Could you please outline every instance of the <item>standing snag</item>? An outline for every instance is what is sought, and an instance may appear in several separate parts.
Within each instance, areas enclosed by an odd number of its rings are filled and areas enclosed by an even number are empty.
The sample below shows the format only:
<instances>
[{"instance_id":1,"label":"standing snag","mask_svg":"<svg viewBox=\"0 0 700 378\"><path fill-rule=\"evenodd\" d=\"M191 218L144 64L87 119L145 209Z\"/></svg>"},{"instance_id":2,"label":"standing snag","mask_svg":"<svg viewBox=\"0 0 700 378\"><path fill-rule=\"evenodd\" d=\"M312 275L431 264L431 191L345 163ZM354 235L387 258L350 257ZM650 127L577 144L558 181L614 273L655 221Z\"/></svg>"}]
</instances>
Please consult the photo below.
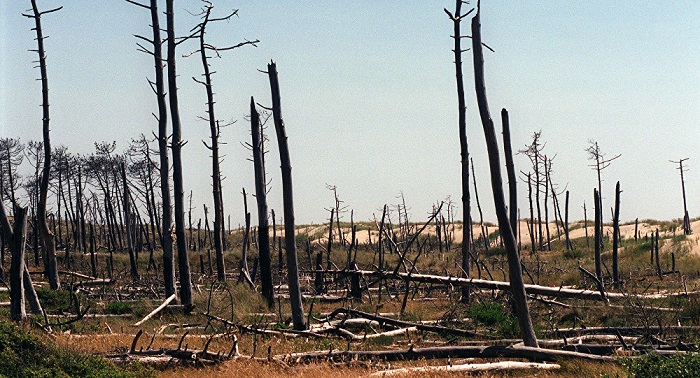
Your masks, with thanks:
<instances>
[{"instance_id":1,"label":"standing snag","mask_svg":"<svg viewBox=\"0 0 700 378\"><path fill-rule=\"evenodd\" d=\"M32 14L22 14L26 17L34 19L35 23L34 29L38 46L37 52L39 56L39 66L41 75L42 97L43 150L44 152L43 167L39 187L39 198L36 211L39 233L43 241L44 249L44 266L50 287L55 290L60 288L60 283L57 270L56 251L56 243L54 235L49 228L47 216L47 199L51 167L50 121L49 102L49 93L46 60L46 56L44 46L44 38L41 23L41 16L50 13L60 10L62 7L55 8L45 11L39 11L35 0L31 0L32 10Z\"/></svg>"},{"instance_id":2,"label":"standing snag","mask_svg":"<svg viewBox=\"0 0 700 378\"><path fill-rule=\"evenodd\" d=\"M461 27L460 29L461 20L472 12L473 9L463 15L461 13L461 7L464 2L463 0L456 0L455 11L454 15L444 8L444 10L453 22L453 30L455 65L455 71L458 100L458 119L461 163L462 208L463 238L461 248L461 262L462 274L464 278L469 278L470 265L471 231L471 214L469 184L469 160L468 143L466 129L466 107L462 67ZM469 302L469 287L462 287L462 302Z\"/></svg>"},{"instance_id":3,"label":"standing snag","mask_svg":"<svg viewBox=\"0 0 700 378\"><path fill-rule=\"evenodd\" d=\"M685 158L678 161L670 161L670 162L679 164L678 170L680 171L681 183L684 209L683 224L684 235L690 235L692 232L689 215L688 213L685 187L684 172L688 169L683 167L683 162L688 160L690 158Z\"/></svg>"},{"instance_id":4,"label":"standing snag","mask_svg":"<svg viewBox=\"0 0 700 378\"><path fill-rule=\"evenodd\" d=\"M517 250L516 240L510 225L508 217L502 183L499 152L494 125L489 112L484 79L484 68L482 44L481 40L480 9L479 8L471 23L475 86L479 111L488 150L492 189L500 232L507 252L510 283L523 341L526 346L534 347L538 346L536 337L530 316L521 268L520 257Z\"/></svg>"},{"instance_id":5,"label":"standing snag","mask_svg":"<svg viewBox=\"0 0 700 378\"><path fill-rule=\"evenodd\" d=\"M266 196L267 190L264 160L264 144L262 135L262 124L260 120L259 114L256 109L253 97L251 97L250 110L250 114L253 158L255 179L255 194L258 212L258 229L257 234L261 284L263 296L266 300L268 308L274 308L273 287L269 236L268 209Z\"/></svg>"},{"instance_id":6,"label":"standing snag","mask_svg":"<svg viewBox=\"0 0 700 378\"><path fill-rule=\"evenodd\" d=\"M179 278L180 282L180 300L184 307L187 314L193 309L192 296L192 287L184 217L184 200L181 149L184 144L181 137L181 126L177 93L176 50L177 43L174 28L174 7L173 0L166 0L167 32L167 44L168 92L173 131L172 138L173 172L174 194L175 226L177 245Z\"/></svg>"},{"instance_id":7,"label":"standing snag","mask_svg":"<svg viewBox=\"0 0 700 378\"><path fill-rule=\"evenodd\" d=\"M298 262L295 235L295 228L292 185L291 164L286 132L281 112L281 99L277 72L275 63L271 62L268 66L268 74L271 88L273 116L279 150L282 176L285 243L288 282L293 324L294 330L303 330L307 328L305 322L299 280Z\"/></svg>"}]
</instances>

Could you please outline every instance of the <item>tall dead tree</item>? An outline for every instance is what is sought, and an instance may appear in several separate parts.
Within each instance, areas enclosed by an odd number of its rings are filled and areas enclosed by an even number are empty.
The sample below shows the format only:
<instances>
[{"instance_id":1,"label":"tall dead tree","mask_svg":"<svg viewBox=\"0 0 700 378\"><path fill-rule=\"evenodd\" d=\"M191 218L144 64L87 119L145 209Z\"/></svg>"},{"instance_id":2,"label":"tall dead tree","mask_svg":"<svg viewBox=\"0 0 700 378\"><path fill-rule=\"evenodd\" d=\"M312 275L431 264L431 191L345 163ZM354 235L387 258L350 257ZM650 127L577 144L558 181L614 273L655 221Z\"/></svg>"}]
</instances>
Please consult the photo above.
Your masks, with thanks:
<instances>
[{"instance_id":1,"label":"tall dead tree","mask_svg":"<svg viewBox=\"0 0 700 378\"><path fill-rule=\"evenodd\" d=\"M165 290L165 296L168 297L175 293L175 270L172 235L171 229L172 225L172 212L170 188L170 175L169 170L170 166L168 150L168 136L167 123L168 113L165 98L165 84L163 68L162 40L157 0L150 0L149 6L128 0L128 2L150 10L151 20L152 37L148 38L141 36L136 37L149 43L152 47L152 51L143 46L139 45L141 51L153 56L155 71L155 81L148 81L157 98L158 113L156 117L158 125L159 170L162 208L161 213L161 222L160 241L163 252L163 274Z\"/></svg>"},{"instance_id":2,"label":"tall dead tree","mask_svg":"<svg viewBox=\"0 0 700 378\"><path fill-rule=\"evenodd\" d=\"M589 147L585 150L588 154L588 159L594 161L589 166L597 172L597 179L599 199L600 216L599 231L601 236L600 241L600 248L602 248L603 238L603 224L602 211L603 207L602 200L602 183L601 172L605 169L610 166L611 162L622 156L619 154L611 158L605 158L605 154L601 150L597 141L589 140Z\"/></svg>"},{"instance_id":3,"label":"tall dead tree","mask_svg":"<svg viewBox=\"0 0 700 378\"><path fill-rule=\"evenodd\" d=\"M537 341L531 321L522 274L520 259L515 238L509 222L502 182L498 144L492 119L489 112L484 76L484 65L481 33L480 10L478 7L476 15L472 19L471 23L475 86L479 111L487 146L491 176L491 181L495 207L499 224L499 228L507 253L511 291L515 304L516 311L523 341L526 346L537 347Z\"/></svg>"},{"instance_id":4,"label":"tall dead tree","mask_svg":"<svg viewBox=\"0 0 700 378\"><path fill-rule=\"evenodd\" d=\"M257 232L262 294L266 301L269 308L274 308L273 288L268 218L267 191L267 185L264 160L264 142L262 130L262 125L253 97L251 97L250 110L251 131L252 141L251 145L253 156L255 184L255 194L258 212L258 230Z\"/></svg>"},{"instance_id":5,"label":"tall dead tree","mask_svg":"<svg viewBox=\"0 0 700 378\"><path fill-rule=\"evenodd\" d=\"M44 162L39 188L39 200L37 204L37 218L39 233L43 241L44 247L44 264L45 272L49 281L50 288L55 290L60 288L60 283L58 275L56 257L56 245L54 235L49 228L47 216L47 199L51 166L50 122L49 101L49 93L46 60L46 56L44 46L44 39L41 22L41 16L63 9L59 7L44 11L39 11L35 0L31 0L32 9L32 13L23 15L34 20L36 26L32 29L36 32L36 38L38 46L37 52L39 56L39 66L41 75L42 95L42 111Z\"/></svg>"},{"instance_id":6,"label":"tall dead tree","mask_svg":"<svg viewBox=\"0 0 700 378\"><path fill-rule=\"evenodd\" d=\"M462 276L469 279L470 273L470 251L472 243L470 239L471 221L471 212L469 186L469 161L468 142L466 128L466 105L462 67L461 26L461 20L472 12L473 9L462 15L461 8L464 0L456 0L455 13L453 14L446 9L443 9L453 23L453 32L454 48L455 70L458 104L458 118L461 164L462 209L463 237L461 248L461 260ZM469 288L465 286L462 289L462 303L469 303Z\"/></svg>"},{"instance_id":7,"label":"tall dead tree","mask_svg":"<svg viewBox=\"0 0 700 378\"><path fill-rule=\"evenodd\" d=\"M248 44L255 46L258 41L246 41L233 46L221 47L215 47L205 41L206 28L210 23L220 21L227 21L238 14L238 10L234 10L225 17L217 18L211 18L213 6L210 2L204 1L205 5L201 15L203 21L192 29L199 40L199 49L192 53L199 53L203 68L204 81L193 78L193 80L205 87L207 99L207 117L200 117L209 123L211 142L210 146L203 142L212 154L212 193L214 201L214 228L213 232L217 271L217 278L220 282L225 280L225 270L223 252L223 238L225 233L223 200L220 165L221 161L219 146L219 141L221 126L215 115L215 104L212 83L212 76L215 72L210 69L208 52L212 52L219 58L221 52L235 49Z\"/></svg>"},{"instance_id":8,"label":"tall dead tree","mask_svg":"<svg viewBox=\"0 0 700 378\"><path fill-rule=\"evenodd\" d=\"M682 192L684 209L683 224L684 234L689 236L692 232L689 215L688 213L685 187L684 176L684 172L688 169L683 167L683 162L690 158L685 158L678 161L669 161L673 163L679 164L678 171L679 169L681 180Z\"/></svg>"},{"instance_id":9,"label":"tall dead tree","mask_svg":"<svg viewBox=\"0 0 700 378\"><path fill-rule=\"evenodd\" d=\"M268 73L271 89L273 118L275 126L280 157L282 177L285 238L285 244L288 282L293 325L295 330L306 330L299 280L298 262L296 245L291 168L291 164L286 132L281 111L281 98L276 64L272 61L268 66Z\"/></svg>"},{"instance_id":10,"label":"tall dead tree","mask_svg":"<svg viewBox=\"0 0 700 378\"><path fill-rule=\"evenodd\" d=\"M179 278L180 284L180 300L184 307L187 314L193 309L192 298L192 286L184 217L184 197L181 150L184 143L181 137L181 124L179 110L176 63L176 48L177 44L174 27L174 7L173 0L166 0L167 36L167 67L169 104L172 122L172 142L174 198L175 226L177 245Z\"/></svg>"}]
</instances>

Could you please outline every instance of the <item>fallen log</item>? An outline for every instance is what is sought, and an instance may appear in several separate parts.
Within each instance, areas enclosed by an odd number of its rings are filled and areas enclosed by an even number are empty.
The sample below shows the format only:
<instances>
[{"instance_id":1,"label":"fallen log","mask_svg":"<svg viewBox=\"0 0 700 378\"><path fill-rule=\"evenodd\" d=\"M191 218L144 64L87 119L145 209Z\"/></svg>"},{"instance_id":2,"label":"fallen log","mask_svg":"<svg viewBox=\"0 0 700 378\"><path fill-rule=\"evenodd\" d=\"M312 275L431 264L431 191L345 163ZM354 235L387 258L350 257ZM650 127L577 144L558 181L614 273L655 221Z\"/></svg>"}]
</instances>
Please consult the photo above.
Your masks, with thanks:
<instances>
[{"instance_id":1,"label":"fallen log","mask_svg":"<svg viewBox=\"0 0 700 378\"><path fill-rule=\"evenodd\" d=\"M385 271L368 271L362 270L350 271L320 270L318 272L326 274L331 274L340 272L350 275L357 275L382 279L392 279L423 283L453 285L451 286L461 287L465 286L491 290L510 291L510 283L503 281L495 281L472 278L464 278L453 276L444 276L420 274L415 273L411 274L398 272L396 273ZM562 287L553 287L531 284L525 284L526 293L551 297L577 299L597 300L604 301L606 296L609 300L620 300L632 298L639 299L662 299L667 297L686 296L699 293L700 292L690 292L647 294L630 294L624 293L606 292L604 298L599 291L584 289L578 289Z\"/></svg>"},{"instance_id":2,"label":"fallen log","mask_svg":"<svg viewBox=\"0 0 700 378\"><path fill-rule=\"evenodd\" d=\"M564 358L603 362L615 361L613 357L566 351L520 346L451 346L445 347L411 348L407 350L359 351L339 350L317 351L277 355L273 359L286 363L306 363L321 360L340 361L363 360L367 359L388 361L425 359L434 358L520 358L542 362L546 361L553 362Z\"/></svg>"},{"instance_id":3,"label":"fallen log","mask_svg":"<svg viewBox=\"0 0 700 378\"><path fill-rule=\"evenodd\" d=\"M367 377L382 377L400 375L411 373L423 373L458 372L497 372L531 370L556 370L561 368L559 364L543 363L538 363L514 361L499 361L501 362L470 364L451 365L441 366L435 366L413 367L385 370L372 373Z\"/></svg>"},{"instance_id":4,"label":"fallen log","mask_svg":"<svg viewBox=\"0 0 700 378\"><path fill-rule=\"evenodd\" d=\"M618 332L622 335L630 336L631 335L637 335L642 336L650 334L657 334L663 332L671 332L680 333L690 331L700 332L700 326L670 326L661 328L657 326L650 326L648 327L599 327L577 328L569 328L545 331L546 334L555 336L556 337L565 337L573 335L592 335L615 334Z\"/></svg>"},{"instance_id":5,"label":"fallen log","mask_svg":"<svg viewBox=\"0 0 700 378\"><path fill-rule=\"evenodd\" d=\"M135 327L137 327L144 323L150 319L161 311L166 307L173 301L176 299L176 294L172 294L171 296L166 299L163 303L150 313L147 315L141 320L134 324Z\"/></svg>"},{"instance_id":6,"label":"fallen log","mask_svg":"<svg viewBox=\"0 0 700 378\"><path fill-rule=\"evenodd\" d=\"M472 331L441 326L418 323L408 322L364 312L352 309L340 308L332 312L327 319L331 319L341 314L346 314L350 316L354 316L376 321L377 322L403 328L414 327L418 330L425 331L447 334L451 334L456 336L475 337L473 336L485 337L485 336Z\"/></svg>"}]
</instances>

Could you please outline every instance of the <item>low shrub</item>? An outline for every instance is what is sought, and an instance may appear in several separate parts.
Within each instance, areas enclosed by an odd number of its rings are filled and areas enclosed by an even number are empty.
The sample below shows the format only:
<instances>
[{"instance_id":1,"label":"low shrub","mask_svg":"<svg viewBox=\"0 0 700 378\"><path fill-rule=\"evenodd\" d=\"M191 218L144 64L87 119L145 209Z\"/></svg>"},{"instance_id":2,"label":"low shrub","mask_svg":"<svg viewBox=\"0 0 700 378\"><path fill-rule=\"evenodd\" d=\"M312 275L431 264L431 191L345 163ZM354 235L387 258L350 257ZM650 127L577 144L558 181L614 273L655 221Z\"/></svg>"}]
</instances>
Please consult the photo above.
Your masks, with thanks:
<instances>
[{"instance_id":1,"label":"low shrub","mask_svg":"<svg viewBox=\"0 0 700 378\"><path fill-rule=\"evenodd\" d=\"M657 377L672 378L683 378L700 377L700 354L696 353L684 353L667 357L656 354L652 354L633 359L623 359L622 364L627 371L630 377L641 378L653 378Z\"/></svg>"},{"instance_id":2,"label":"low shrub","mask_svg":"<svg viewBox=\"0 0 700 378\"><path fill-rule=\"evenodd\" d=\"M154 377L155 373L151 370L145 368L141 365L131 365L126 369L118 367L102 357L86 355L53 346L44 342L7 321L0 321L0 376L5 377L131 377Z\"/></svg>"}]
</instances>

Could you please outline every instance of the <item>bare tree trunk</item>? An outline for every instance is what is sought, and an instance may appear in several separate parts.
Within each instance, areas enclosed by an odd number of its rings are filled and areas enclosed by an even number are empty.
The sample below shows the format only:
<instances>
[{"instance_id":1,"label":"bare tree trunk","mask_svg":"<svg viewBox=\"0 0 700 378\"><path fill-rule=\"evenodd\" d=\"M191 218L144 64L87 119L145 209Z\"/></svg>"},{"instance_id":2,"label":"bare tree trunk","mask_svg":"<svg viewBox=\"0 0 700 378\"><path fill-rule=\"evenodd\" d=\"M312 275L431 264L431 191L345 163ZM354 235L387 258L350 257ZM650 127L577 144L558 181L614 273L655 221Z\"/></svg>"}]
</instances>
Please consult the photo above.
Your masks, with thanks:
<instances>
[{"instance_id":1,"label":"bare tree trunk","mask_svg":"<svg viewBox=\"0 0 700 378\"><path fill-rule=\"evenodd\" d=\"M125 230L126 232L130 265L130 272L133 280L136 281L139 279L137 258L135 257L133 241L131 229L131 216L129 202L130 204L129 192L124 163L121 163L121 173L123 184L123 202Z\"/></svg>"},{"instance_id":2,"label":"bare tree trunk","mask_svg":"<svg viewBox=\"0 0 700 378\"><path fill-rule=\"evenodd\" d=\"M494 202L498 219L500 233L503 239L507 251L511 288L524 345L537 348L537 341L531 321L523 279L520 260L514 235L510 225L506 208L501 175L499 153L493 122L489 113L484 77L484 64L481 38L480 9L477 9L477 13L472 20L471 24L475 85L480 116L482 123L488 151Z\"/></svg>"},{"instance_id":3,"label":"bare tree trunk","mask_svg":"<svg viewBox=\"0 0 700 378\"><path fill-rule=\"evenodd\" d=\"M595 250L595 274L600 283L601 291L603 287L602 266L601 254L602 238L601 226L602 220L602 212L600 207L601 203L599 199L600 195L597 189L594 189L594 193L595 209L594 217L595 223L594 222L595 232L594 242Z\"/></svg>"},{"instance_id":4,"label":"bare tree trunk","mask_svg":"<svg viewBox=\"0 0 700 378\"><path fill-rule=\"evenodd\" d=\"M269 309L274 309L274 297L269 236L268 209L266 197L267 192L266 187L266 178L264 162L264 150L261 135L261 126L258 113L255 107L255 103L253 97L251 97L250 109L251 117L251 127L253 158L255 178L256 197L258 213L258 232L257 232L262 294L266 301Z\"/></svg>"},{"instance_id":5,"label":"bare tree trunk","mask_svg":"<svg viewBox=\"0 0 700 378\"><path fill-rule=\"evenodd\" d=\"M172 233L171 229L172 223L172 213L169 169L170 165L168 151L167 108L165 100L165 89L161 32L157 0L150 0L150 6L146 6L130 1L135 4L149 9L151 17L152 38L150 42L153 47L152 55L154 59L155 81L152 85L157 98L158 114L157 118L158 124L159 171L162 207L161 220L158 230L163 256L163 275L166 298L175 293L175 274ZM156 205L152 186L151 188L151 204L156 213ZM149 175L149 183L153 185Z\"/></svg>"},{"instance_id":6,"label":"bare tree trunk","mask_svg":"<svg viewBox=\"0 0 700 378\"><path fill-rule=\"evenodd\" d=\"M510 129L508 111L504 108L501 113L503 132L504 151L505 157L508 180L509 192L509 218L512 231L515 239L517 240L518 236L518 216L517 193L517 181L513 158L510 134Z\"/></svg>"},{"instance_id":7,"label":"bare tree trunk","mask_svg":"<svg viewBox=\"0 0 700 378\"><path fill-rule=\"evenodd\" d=\"M50 123L49 102L49 93L46 62L46 56L44 46L44 38L41 23L41 16L61 9L61 7L46 11L41 12L39 11L35 0L31 0L33 14L24 16L34 19L35 25L36 39L38 44L39 66L41 75L42 93L43 146L44 154L43 168L39 188L39 199L37 205L37 220L39 233L43 241L45 250L44 257L45 272L49 281L50 288L55 290L60 288L60 283L57 268L55 238L53 233L49 229L47 217L47 199L51 165Z\"/></svg>"},{"instance_id":8,"label":"bare tree trunk","mask_svg":"<svg viewBox=\"0 0 700 378\"><path fill-rule=\"evenodd\" d=\"M620 288L620 281L618 267L618 249L620 230L619 231L620 192L621 194L619 180L616 185L615 206L614 214L613 219L613 227L612 266L613 284L616 288Z\"/></svg>"},{"instance_id":9,"label":"bare tree trunk","mask_svg":"<svg viewBox=\"0 0 700 378\"><path fill-rule=\"evenodd\" d=\"M463 239L461 247L461 260L462 276L469 279L470 273L470 251L471 243L469 231L471 229L469 181L469 161L468 142L466 130L466 106L462 67L462 55L460 22L462 18L461 9L463 0L456 0L455 11L454 15L445 9L445 11L453 22L453 31L455 64L456 80L458 100L458 118L461 162L462 202ZM462 287L462 303L468 303L470 299L470 291L468 287Z\"/></svg>"},{"instance_id":10,"label":"bare tree trunk","mask_svg":"<svg viewBox=\"0 0 700 378\"><path fill-rule=\"evenodd\" d=\"M287 142L287 137L281 112L281 99L277 71L275 63L271 62L268 66L268 73L270 81L272 95L273 115L279 149L282 175L284 216L285 230L285 247L287 259L288 282L293 324L295 330L304 330L307 328L305 323L303 307L299 282L298 262L296 248L295 237L294 214L291 167L289 150Z\"/></svg>"},{"instance_id":11,"label":"bare tree trunk","mask_svg":"<svg viewBox=\"0 0 700 378\"><path fill-rule=\"evenodd\" d=\"M565 210L564 229L566 242L566 246L567 250L573 250L573 246L570 239L569 232L569 192L567 189L565 197Z\"/></svg>"},{"instance_id":12,"label":"bare tree trunk","mask_svg":"<svg viewBox=\"0 0 700 378\"><path fill-rule=\"evenodd\" d=\"M2 202L0 199L0 225L2 238L9 241L11 253L10 284L10 313L12 321L21 321L26 319L23 278L25 263L24 257L27 225L27 209L16 206L14 212L14 227L10 230L10 225Z\"/></svg>"},{"instance_id":13,"label":"bare tree trunk","mask_svg":"<svg viewBox=\"0 0 700 378\"><path fill-rule=\"evenodd\" d=\"M219 143L220 129L214 113L214 101L211 77L207 56L207 46L205 43L205 28L209 20L210 11L212 7L208 6L206 9L205 19L200 25L199 39L200 43L199 51L204 72L204 82L200 82L205 86L207 98L207 113L210 129L211 145L207 146L212 153L212 193L214 201L214 243L217 271L217 278L220 282L225 280L225 270L223 254L223 233L224 227L222 194L219 149Z\"/></svg>"},{"instance_id":14,"label":"bare tree trunk","mask_svg":"<svg viewBox=\"0 0 700 378\"><path fill-rule=\"evenodd\" d=\"M193 307L192 300L192 287L184 217L184 198L182 168L181 150L183 143L181 139L181 127L178 104L177 89L177 80L175 51L176 47L176 38L174 28L174 19L173 0L166 0L167 30L167 44L168 90L171 116L173 129L172 138L173 172L175 219L178 259L178 264L180 287L180 301L185 307L185 312L190 313Z\"/></svg>"}]
</instances>

